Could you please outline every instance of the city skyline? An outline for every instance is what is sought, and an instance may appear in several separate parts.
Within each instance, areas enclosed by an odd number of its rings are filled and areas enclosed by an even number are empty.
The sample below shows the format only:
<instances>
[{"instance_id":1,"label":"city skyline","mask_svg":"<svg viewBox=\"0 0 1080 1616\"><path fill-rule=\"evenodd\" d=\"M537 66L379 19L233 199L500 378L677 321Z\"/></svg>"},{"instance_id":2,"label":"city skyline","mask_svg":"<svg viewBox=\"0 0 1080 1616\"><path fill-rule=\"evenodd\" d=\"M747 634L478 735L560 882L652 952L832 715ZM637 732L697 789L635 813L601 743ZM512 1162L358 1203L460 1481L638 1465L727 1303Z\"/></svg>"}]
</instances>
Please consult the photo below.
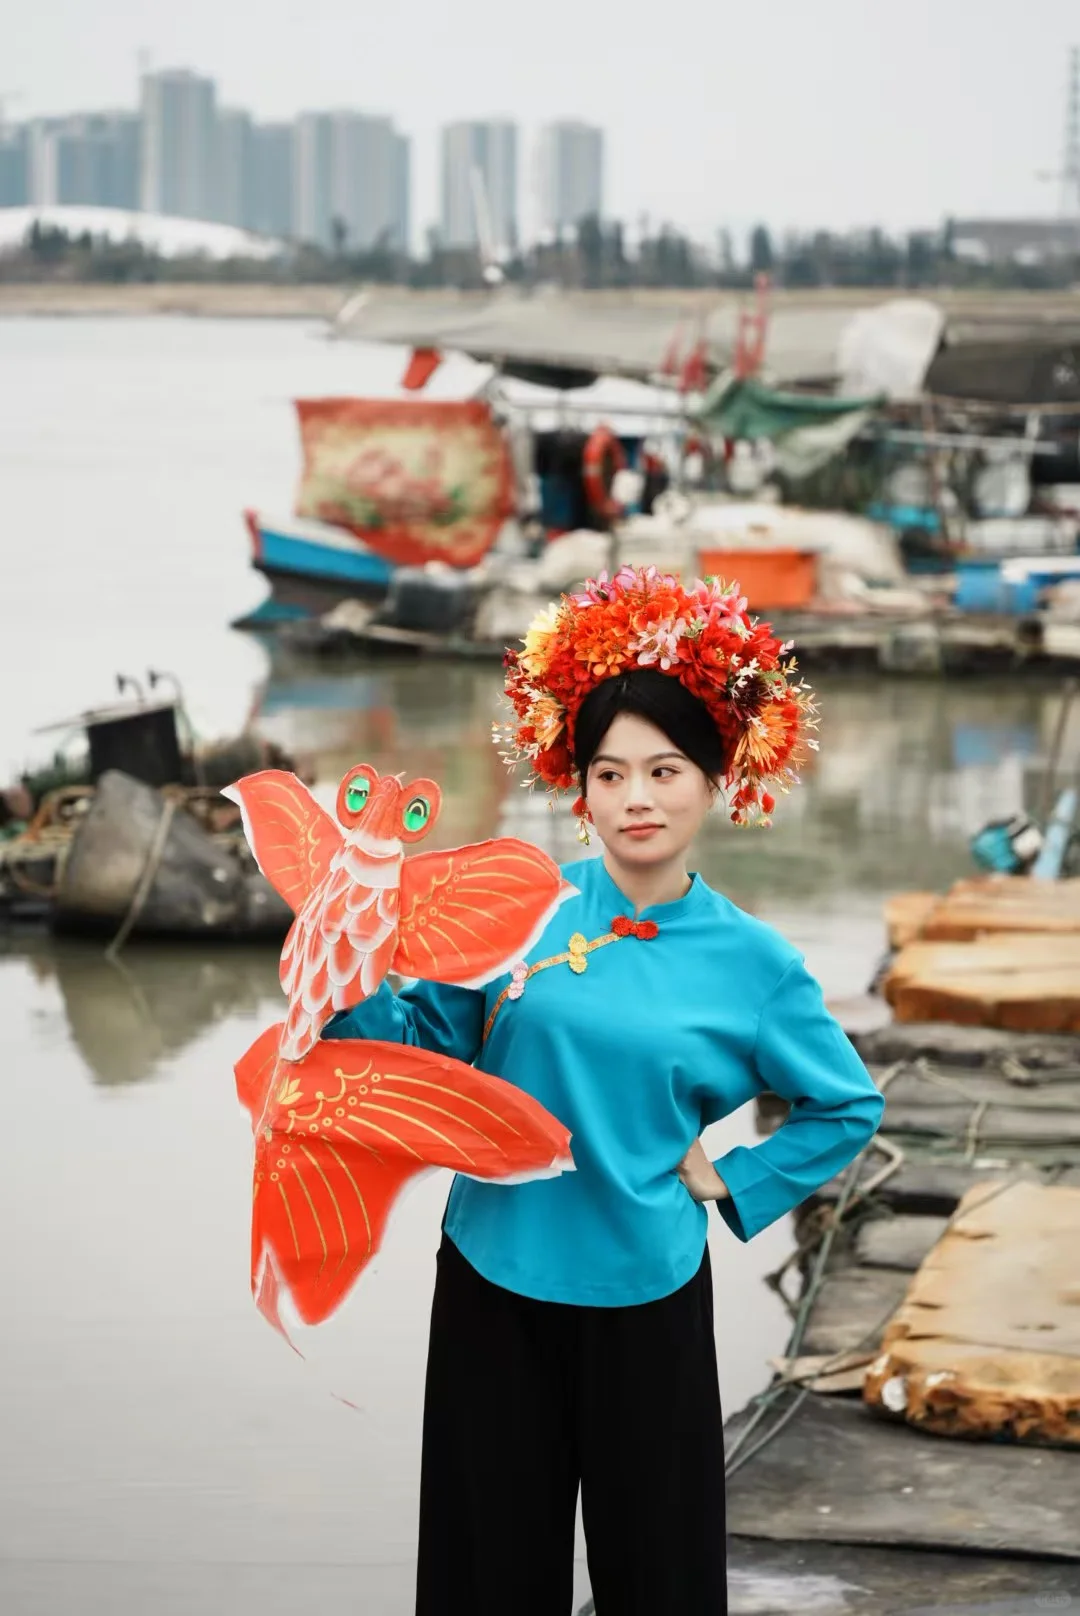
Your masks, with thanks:
<instances>
[{"instance_id":1,"label":"city skyline","mask_svg":"<svg viewBox=\"0 0 1080 1616\"><path fill-rule=\"evenodd\" d=\"M548 120L582 118L607 130L610 147L604 210L628 223L669 221L708 243L724 225L737 235L760 221L775 231L880 226L893 232L939 224L948 215L1031 217L1058 212L1068 50L1080 34L1075 6L1065 0L987 0L975 13L961 0L912 0L900 16L860 0L775 0L770 8L717 8L699 0L671 0L648 26L615 28L607 8L577 0L551 0L528 26L493 0L461 0L451 9L427 0L372 16L334 0L262 0L257 29L208 0L188 0L184 7L91 8L90 0L39 0L7 34L0 85L12 119L83 107L131 108L138 51L147 50L152 66L191 62L217 81L224 104L249 108L258 122L282 122L311 107L354 107L391 116L412 139L414 216L420 226L440 215L440 127L458 120L508 115L528 129Z\"/></svg>"},{"instance_id":2,"label":"city skyline","mask_svg":"<svg viewBox=\"0 0 1080 1616\"><path fill-rule=\"evenodd\" d=\"M135 110L76 110L28 120L5 119L0 101L0 206L96 205L220 223L328 247L413 249L433 231L450 250L478 248L504 259L538 231L554 234L572 229L586 213L603 214L604 131L577 119L545 123L530 134L531 180L526 176L521 127L509 118L457 120L439 129L440 195L435 219L416 218L412 206L412 141L390 117L356 109L301 110L292 120L263 124L247 109L222 102L216 80L188 66L143 71ZM578 177L573 168L580 155L586 171ZM536 229L522 226L531 213Z\"/></svg>"}]
</instances>

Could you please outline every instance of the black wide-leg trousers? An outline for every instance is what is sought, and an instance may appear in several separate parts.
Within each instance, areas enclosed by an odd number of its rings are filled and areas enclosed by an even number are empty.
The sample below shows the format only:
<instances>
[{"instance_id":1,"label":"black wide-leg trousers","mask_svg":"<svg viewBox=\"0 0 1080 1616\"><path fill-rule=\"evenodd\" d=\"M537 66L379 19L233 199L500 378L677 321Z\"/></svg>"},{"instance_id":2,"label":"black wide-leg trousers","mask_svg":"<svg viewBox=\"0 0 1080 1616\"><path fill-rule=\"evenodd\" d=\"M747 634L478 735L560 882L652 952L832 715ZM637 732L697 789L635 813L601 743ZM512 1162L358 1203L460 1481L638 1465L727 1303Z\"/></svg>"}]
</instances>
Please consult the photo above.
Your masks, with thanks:
<instances>
[{"instance_id":1,"label":"black wide-leg trousers","mask_svg":"<svg viewBox=\"0 0 1080 1616\"><path fill-rule=\"evenodd\" d=\"M696 1277L670 1296L642 1305L613 1308L574 1306L528 1299L485 1281L444 1235L433 1302L424 1417L416 1616L571 1616L576 1503L580 1486L589 1570L597 1616L725 1616L727 1608L723 1433L714 1342L711 1275L707 1250Z\"/></svg>"}]
</instances>

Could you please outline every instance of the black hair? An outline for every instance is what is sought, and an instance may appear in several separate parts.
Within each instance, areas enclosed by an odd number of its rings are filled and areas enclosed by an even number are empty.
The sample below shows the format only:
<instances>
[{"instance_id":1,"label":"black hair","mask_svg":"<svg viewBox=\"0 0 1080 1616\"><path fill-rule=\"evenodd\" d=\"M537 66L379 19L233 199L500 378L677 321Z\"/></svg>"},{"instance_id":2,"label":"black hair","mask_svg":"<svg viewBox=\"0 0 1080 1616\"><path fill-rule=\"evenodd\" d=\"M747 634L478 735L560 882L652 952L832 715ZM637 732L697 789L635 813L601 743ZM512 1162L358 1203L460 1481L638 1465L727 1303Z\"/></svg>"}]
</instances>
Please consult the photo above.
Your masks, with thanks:
<instances>
[{"instance_id":1,"label":"black hair","mask_svg":"<svg viewBox=\"0 0 1080 1616\"><path fill-rule=\"evenodd\" d=\"M588 771L614 719L621 713L630 713L650 722L711 780L717 783L729 766L724 744L716 725L702 701L688 690L677 677L649 667L640 667L602 681L587 695L578 712L574 735L574 763L585 793Z\"/></svg>"}]
</instances>

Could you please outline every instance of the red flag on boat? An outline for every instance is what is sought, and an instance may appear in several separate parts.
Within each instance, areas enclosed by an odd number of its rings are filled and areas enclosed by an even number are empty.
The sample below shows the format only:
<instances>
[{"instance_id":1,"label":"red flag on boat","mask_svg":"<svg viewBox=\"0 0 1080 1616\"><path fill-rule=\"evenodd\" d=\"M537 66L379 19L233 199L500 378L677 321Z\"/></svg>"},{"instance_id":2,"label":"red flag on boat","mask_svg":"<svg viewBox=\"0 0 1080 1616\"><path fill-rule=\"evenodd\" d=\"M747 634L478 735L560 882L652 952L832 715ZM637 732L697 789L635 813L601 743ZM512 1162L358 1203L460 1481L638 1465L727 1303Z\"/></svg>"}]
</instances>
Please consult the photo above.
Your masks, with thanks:
<instances>
[{"instance_id":1,"label":"red flag on boat","mask_svg":"<svg viewBox=\"0 0 1080 1616\"><path fill-rule=\"evenodd\" d=\"M442 363L442 355L437 349L429 347L418 347L413 350L401 382L402 388L412 391L421 391Z\"/></svg>"},{"instance_id":2,"label":"red flag on boat","mask_svg":"<svg viewBox=\"0 0 1080 1616\"><path fill-rule=\"evenodd\" d=\"M706 346L703 340L699 340L692 349L682 367L679 380L680 389L684 392L700 391L705 388L707 381L707 361Z\"/></svg>"}]
</instances>

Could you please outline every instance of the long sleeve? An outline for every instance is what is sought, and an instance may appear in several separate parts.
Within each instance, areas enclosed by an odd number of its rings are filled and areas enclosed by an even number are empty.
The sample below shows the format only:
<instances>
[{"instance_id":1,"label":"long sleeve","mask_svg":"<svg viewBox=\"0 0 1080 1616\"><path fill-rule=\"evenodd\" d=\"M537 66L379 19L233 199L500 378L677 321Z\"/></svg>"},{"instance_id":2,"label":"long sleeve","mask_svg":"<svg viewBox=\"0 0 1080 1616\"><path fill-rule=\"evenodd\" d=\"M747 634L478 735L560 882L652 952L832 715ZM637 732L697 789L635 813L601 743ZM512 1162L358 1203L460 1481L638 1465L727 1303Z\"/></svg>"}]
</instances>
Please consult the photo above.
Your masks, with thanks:
<instances>
[{"instance_id":1,"label":"long sleeve","mask_svg":"<svg viewBox=\"0 0 1080 1616\"><path fill-rule=\"evenodd\" d=\"M789 1116L774 1135L755 1147L736 1146L713 1164L731 1193L716 1205L734 1233L745 1242L808 1198L813 1192L849 1164L877 1131L885 1101L843 1031L825 1007L820 987L799 958L790 964L761 1009L754 1049L754 1062L761 1085L791 1102Z\"/></svg>"},{"instance_id":2,"label":"long sleeve","mask_svg":"<svg viewBox=\"0 0 1080 1616\"><path fill-rule=\"evenodd\" d=\"M417 1046L472 1064L481 1050L486 996L478 990L419 981L408 989L395 994L385 979L377 991L351 1010L338 1014L327 1024L322 1037L333 1039L362 1038Z\"/></svg>"}]
</instances>

